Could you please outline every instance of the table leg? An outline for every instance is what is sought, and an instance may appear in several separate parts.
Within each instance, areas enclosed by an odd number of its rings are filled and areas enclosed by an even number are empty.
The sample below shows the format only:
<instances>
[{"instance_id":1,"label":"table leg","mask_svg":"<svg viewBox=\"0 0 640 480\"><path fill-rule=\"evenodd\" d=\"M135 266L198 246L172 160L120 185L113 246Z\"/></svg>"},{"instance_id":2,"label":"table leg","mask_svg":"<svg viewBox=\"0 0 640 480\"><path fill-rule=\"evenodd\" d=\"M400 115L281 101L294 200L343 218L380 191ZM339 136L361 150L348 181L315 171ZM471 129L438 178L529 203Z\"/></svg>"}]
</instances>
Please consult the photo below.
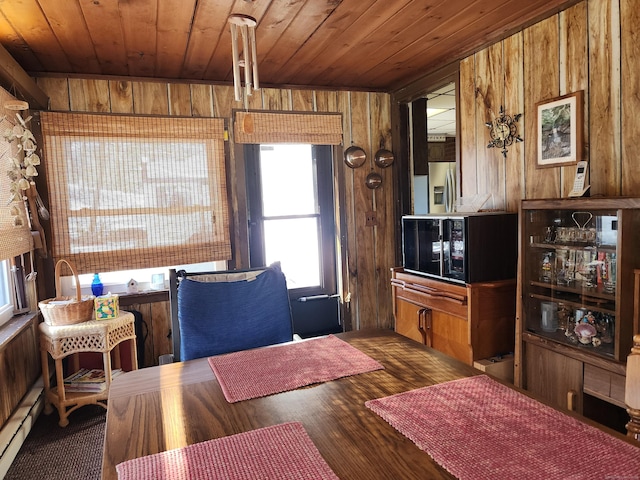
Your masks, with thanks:
<instances>
[{"instance_id":1,"label":"table leg","mask_svg":"<svg viewBox=\"0 0 640 480\"><path fill-rule=\"evenodd\" d=\"M104 352L103 355L103 360L105 376L106 386L107 391L109 390L111 382L112 377L111 358L111 353L109 352Z\"/></svg>"},{"instance_id":2,"label":"table leg","mask_svg":"<svg viewBox=\"0 0 640 480\"><path fill-rule=\"evenodd\" d=\"M62 360L63 359L59 358L55 359L56 375L57 387L58 399L58 403L57 407L60 419L59 420L59 426L66 427L69 423L67 416L66 403L66 396L64 384L64 376Z\"/></svg>"},{"instance_id":3,"label":"table leg","mask_svg":"<svg viewBox=\"0 0 640 480\"><path fill-rule=\"evenodd\" d=\"M45 398L44 413L47 415L51 414L54 411L49 398L50 387L51 389L49 371L48 354L46 350L41 350L42 375L45 393Z\"/></svg>"},{"instance_id":4,"label":"table leg","mask_svg":"<svg viewBox=\"0 0 640 480\"><path fill-rule=\"evenodd\" d=\"M137 349L136 340L134 339L129 341L131 352L132 365L131 368L133 370L137 370L138 368Z\"/></svg>"},{"instance_id":5,"label":"table leg","mask_svg":"<svg viewBox=\"0 0 640 480\"><path fill-rule=\"evenodd\" d=\"M114 352L114 368L119 369L121 368L120 346L120 345L121 344L118 344L114 346L112 351Z\"/></svg>"}]
</instances>

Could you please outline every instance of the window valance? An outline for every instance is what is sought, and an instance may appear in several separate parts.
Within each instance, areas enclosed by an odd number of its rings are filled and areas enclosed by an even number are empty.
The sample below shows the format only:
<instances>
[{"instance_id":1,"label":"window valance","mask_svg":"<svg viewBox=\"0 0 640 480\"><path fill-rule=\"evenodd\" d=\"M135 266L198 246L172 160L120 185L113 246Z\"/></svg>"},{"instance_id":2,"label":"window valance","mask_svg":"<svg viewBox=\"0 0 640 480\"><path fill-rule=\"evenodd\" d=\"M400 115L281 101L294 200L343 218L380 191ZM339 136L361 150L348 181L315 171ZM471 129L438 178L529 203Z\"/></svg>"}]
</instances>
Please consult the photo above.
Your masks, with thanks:
<instances>
[{"instance_id":1,"label":"window valance","mask_svg":"<svg viewBox=\"0 0 640 480\"><path fill-rule=\"evenodd\" d=\"M302 143L318 145L338 145L342 143L342 116L338 114L308 113L283 113L244 111L236 111L234 117L234 139L236 143L249 144L278 143Z\"/></svg>"}]
</instances>

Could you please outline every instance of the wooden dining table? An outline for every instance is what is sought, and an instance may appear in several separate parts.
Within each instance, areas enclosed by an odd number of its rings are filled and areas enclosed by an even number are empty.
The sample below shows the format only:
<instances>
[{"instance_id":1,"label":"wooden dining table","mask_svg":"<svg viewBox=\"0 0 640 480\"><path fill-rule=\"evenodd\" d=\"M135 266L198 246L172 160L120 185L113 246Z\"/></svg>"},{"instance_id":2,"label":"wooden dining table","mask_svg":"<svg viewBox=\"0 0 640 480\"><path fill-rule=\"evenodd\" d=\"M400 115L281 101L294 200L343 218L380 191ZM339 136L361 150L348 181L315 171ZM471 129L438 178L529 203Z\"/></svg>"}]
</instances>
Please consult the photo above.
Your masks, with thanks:
<instances>
[{"instance_id":1,"label":"wooden dining table","mask_svg":"<svg viewBox=\"0 0 640 480\"><path fill-rule=\"evenodd\" d=\"M264 397L232 403L227 402L206 358L131 371L114 379L109 394L102 471L103 480L117 479L116 465L127 460L226 436L292 421L300 422L326 462L340 479L447 479L454 478L413 443L365 406L365 401L483 373L466 364L388 330L367 330L342 333L337 336L381 363L384 369L343 378Z\"/></svg>"}]
</instances>

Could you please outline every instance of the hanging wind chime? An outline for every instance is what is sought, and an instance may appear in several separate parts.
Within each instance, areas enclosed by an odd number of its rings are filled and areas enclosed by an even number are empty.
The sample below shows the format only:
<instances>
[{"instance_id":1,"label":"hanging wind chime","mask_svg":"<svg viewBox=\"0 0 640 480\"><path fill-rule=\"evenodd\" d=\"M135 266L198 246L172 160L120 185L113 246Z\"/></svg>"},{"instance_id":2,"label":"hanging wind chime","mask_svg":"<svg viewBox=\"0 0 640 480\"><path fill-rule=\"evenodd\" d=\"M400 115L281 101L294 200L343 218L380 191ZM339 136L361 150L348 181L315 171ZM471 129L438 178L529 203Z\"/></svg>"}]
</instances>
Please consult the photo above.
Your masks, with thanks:
<instances>
[{"instance_id":1,"label":"hanging wind chime","mask_svg":"<svg viewBox=\"0 0 640 480\"><path fill-rule=\"evenodd\" d=\"M258 26L256 20L252 17L240 14L232 14L228 20L230 25L233 61L233 75L235 100L239 101L243 99L247 101L246 97L252 94L253 90L258 90L259 86L257 60L255 27ZM241 79L241 68L244 70L245 93L243 96L243 89ZM240 54L240 39L242 43L242 57Z\"/></svg>"}]
</instances>

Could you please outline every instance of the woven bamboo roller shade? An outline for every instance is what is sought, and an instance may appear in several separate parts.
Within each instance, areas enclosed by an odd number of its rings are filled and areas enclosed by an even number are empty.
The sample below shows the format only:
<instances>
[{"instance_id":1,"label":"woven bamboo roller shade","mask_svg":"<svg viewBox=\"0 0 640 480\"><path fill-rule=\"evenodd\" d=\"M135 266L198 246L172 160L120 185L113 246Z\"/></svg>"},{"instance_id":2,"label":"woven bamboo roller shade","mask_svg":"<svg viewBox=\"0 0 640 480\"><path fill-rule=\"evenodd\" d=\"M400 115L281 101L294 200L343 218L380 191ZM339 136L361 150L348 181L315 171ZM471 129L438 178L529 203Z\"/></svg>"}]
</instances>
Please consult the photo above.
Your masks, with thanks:
<instances>
[{"instance_id":1,"label":"woven bamboo roller shade","mask_svg":"<svg viewBox=\"0 0 640 480\"><path fill-rule=\"evenodd\" d=\"M11 181L6 172L11 171L12 158L19 155L16 142L9 143L0 137L0 260L9 259L32 250L33 242L27 219L26 209L23 202L16 202L8 203L11 197L10 192ZM0 113L7 116L0 121L0 134L11 128L18 122L14 112L7 110ZM10 214L13 206L21 211L21 217L24 221L22 226L14 226L14 217ZM0 107L8 100L16 100L13 96L0 88Z\"/></svg>"},{"instance_id":2,"label":"woven bamboo roller shade","mask_svg":"<svg viewBox=\"0 0 640 480\"><path fill-rule=\"evenodd\" d=\"M65 258L73 261L79 273L85 273L178 265L231 259L231 248L224 151L224 119L188 118L41 112L47 179L49 185L54 259Z\"/></svg>"},{"instance_id":3,"label":"woven bamboo roller shade","mask_svg":"<svg viewBox=\"0 0 640 480\"><path fill-rule=\"evenodd\" d=\"M318 145L338 145L342 143L342 118L340 114L275 113L263 112L253 112L237 111L234 117L234 139L236 143L260 144L265 143L302 143Z\"/></svg>"}]
</instances>

